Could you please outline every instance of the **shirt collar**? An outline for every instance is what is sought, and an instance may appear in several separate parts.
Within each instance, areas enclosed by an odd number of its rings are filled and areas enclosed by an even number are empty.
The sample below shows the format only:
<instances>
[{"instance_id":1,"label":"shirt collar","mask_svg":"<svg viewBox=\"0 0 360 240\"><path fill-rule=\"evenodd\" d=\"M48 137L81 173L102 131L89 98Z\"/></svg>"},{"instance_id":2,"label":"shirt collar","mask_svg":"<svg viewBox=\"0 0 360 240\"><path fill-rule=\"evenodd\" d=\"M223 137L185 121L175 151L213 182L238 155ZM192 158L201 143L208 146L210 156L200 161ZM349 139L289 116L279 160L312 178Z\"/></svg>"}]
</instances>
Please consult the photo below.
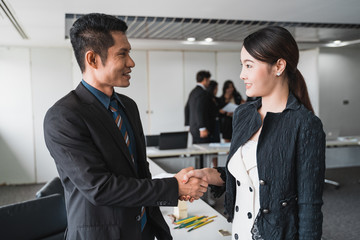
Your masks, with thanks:
<instances>
[{"instance_id":1,"label":"shirt collar","mask_svg":"<svg viewBox=\"0 0 360 240\"><path fill-rule=\"evenodd\" d=\"M111 99L114 98L118 101L123 108L124 108L124 106L121 101L117 94L116 94L114 90L110 99L106 94L95 88L86 82L87 81L82 80L82 84L95 96L106 109L108 109L110 104Z\"/></svg>"},{"instance_id":2,"label":"shirt collar","mask_svg":"<svg viewBox=\"0 0 360 240\"><path fill-rule=\"evenodd\" d=\"M295 110L299 108L300 106L300 104L298 100L292 92L290 90L287 102L286 107L284 110L284 111L289 109L291 110ZM260 98L254 101L250 102L250 105L252 105L256 107L256 109L259 109L261 107L262 103L262 98Z\"/></svg>"},{"instance_id":3,"label":"shirt collar","mask_svg":"<svg viewBox=\"0 0 360 240\"><path fill-rule=\"evenodd\" d=\"M206 90L205 86L203 84L199 83L197 83L197 86L199 86L203 89Z\"/></svg>"}]
</instances>

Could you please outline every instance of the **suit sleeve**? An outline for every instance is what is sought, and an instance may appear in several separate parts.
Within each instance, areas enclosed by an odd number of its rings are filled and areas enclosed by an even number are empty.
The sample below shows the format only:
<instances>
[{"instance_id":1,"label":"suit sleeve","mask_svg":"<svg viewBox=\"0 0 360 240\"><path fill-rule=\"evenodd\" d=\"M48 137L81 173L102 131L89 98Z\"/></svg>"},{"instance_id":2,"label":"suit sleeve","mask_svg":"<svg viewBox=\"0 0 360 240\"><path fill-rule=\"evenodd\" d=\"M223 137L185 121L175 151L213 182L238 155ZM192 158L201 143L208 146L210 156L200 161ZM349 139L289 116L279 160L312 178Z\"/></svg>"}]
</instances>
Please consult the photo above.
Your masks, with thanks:
<instances>
[{"instance_id":1,"label":"suit sleeve","mask_svg":"<svg viewBox=\"0 0 360 240\"><path fill-rule=\"evenodd\" d=\"M178 201L178 184L176 178L155 179L138 179L128 174L115 174L104 161L102 152L104 149L99 150L95 143L87 121L78 113L63 106L57 106L51 108L45 116L44 125L45 142L55 162L60 175L66 186L67 191L74 191L78 190L88 201L97 206L116 206L127 207L150 206L157 206L161 205L176 206Z\"/></svg>"},{"instance_id":2,"label":"suit sleeve","mask_svg":"<svg viewBox=\"0 0 360 240\"><path fill-rule=\"evenodd\" d=\"M299 215L299 240L321 239L322 229L322 224L323 216L321 211L321 207L323 203L322 198L324 181L325 163L325 135L323 131L321 121L316 116L312 116L306 125L300 129L300 134L298 140L297 167L298 204Z\"/></svg>"},{"instance_id":3,"label":"suit sleeve","mask_svg":"<svg viewBox=\"0 0 360 240\"><path fill-rule=\"evenodd\" d=\"M190 118L189 120L190 113L189 100L188 100L185 106L185 115L184 113L185 117L185 126L189 126Z\"/></svg>"}]
</instances>

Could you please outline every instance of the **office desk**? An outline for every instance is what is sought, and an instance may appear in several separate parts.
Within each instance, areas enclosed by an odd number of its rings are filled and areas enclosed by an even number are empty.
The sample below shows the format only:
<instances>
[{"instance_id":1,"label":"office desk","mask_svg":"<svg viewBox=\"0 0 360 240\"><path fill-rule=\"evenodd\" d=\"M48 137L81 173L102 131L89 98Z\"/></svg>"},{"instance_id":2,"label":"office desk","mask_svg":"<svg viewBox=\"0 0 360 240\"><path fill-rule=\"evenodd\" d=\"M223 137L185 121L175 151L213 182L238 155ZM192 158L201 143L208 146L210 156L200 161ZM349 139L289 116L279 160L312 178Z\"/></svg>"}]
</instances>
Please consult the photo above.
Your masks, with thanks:
<instances>
[{"instance_id":1,"label":"office desk","mask_svg":"<svg viewBox=\"0 0 360 240\"><path fill-rule=\"evenodd\" d=\"M199 161L196 161L196 168L202 168L206 165L204 165L204 160L208 160L210 155L219 154L227 154L229 150L230 144L210 144L206 143L204 144L195 144L185 149L180 149L160 150L155 147L147 147L147 154L148 158L152 159L172 157L185 156L198 156Z\"/></svg>"},{"instance_id":2,"label":"office desk","mask_svg":"<svg viewBox=\"0 0 360 240\"><path fill-rule=\"evenodd\" d=\"M360 146L360 136L342 136L344 137L339 137L335 140L327 140L326 143L326 147L330 148L333 147L347 147L356 146Z\"/></svg>"},{"instance_id":3,"label":"office desk","mask_svg":"<svg viewBox=\"0 0 360 240\"><path fill-rule=\"evenodd\" d=\"M217 240L222 239L226 240L231 239L231 236L221 236L218 230L222 229L231 232L232 223L228 223L225 217L224 217L205 202L200 199L193 202L194 203L187 202L188 212L189 216L195 215L202 216L202 215L211 216L217 215L213 222L194 230L190 232L187 232L188 229L174 229L175 225L172 224L171 219L168 215L172 214L174 210L174 207L159 207L169 227L174 240L196 240L200 239L213 240ZM166 172L150 159L148 159L150 170L154 178L159 178L172 176L174 174L167 174Z\"/></svg>"},{"instance_id":4,"label":"office desk","mask_svg":"<svg viewBox=\"0 0 360 240\"><path fill-rule=\"evenodd\" d=\"M343 136L338 138L334 140L327 140L326 142L326 146L327 148L348 147L355 147L360 146L360 136ZM329 179L325 179L325 183L331 184L331 185L335 186L336 189L340 187L340 183Z\"/></svg>"}]
</instances>

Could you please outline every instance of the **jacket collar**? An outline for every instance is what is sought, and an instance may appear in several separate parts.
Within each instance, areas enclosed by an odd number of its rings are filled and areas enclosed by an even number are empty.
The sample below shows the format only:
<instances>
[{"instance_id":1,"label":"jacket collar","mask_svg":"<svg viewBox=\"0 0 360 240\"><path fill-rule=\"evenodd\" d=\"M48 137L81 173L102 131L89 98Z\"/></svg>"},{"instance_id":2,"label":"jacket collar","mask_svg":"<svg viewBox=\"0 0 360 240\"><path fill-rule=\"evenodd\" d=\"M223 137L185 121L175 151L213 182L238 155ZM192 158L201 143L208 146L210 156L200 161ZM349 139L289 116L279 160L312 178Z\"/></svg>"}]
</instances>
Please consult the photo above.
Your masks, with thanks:
<instances>
[{"instance_id":1,"label":"jacket collar","mask_svg":"<svg viewBox=\"0 0 360 240\"><path fill-rule=\"evenodd\" d=\"M284 110L284 111L289 110L295 110L299 109L301 104L300 104L298 100L292 92L290 90L287 102L286 107ZM258 109L261 107L262 103L262 98L260 98L252 102L250 102L250 105L254 106L257 110Z\"/></svg>"}]
</instances>

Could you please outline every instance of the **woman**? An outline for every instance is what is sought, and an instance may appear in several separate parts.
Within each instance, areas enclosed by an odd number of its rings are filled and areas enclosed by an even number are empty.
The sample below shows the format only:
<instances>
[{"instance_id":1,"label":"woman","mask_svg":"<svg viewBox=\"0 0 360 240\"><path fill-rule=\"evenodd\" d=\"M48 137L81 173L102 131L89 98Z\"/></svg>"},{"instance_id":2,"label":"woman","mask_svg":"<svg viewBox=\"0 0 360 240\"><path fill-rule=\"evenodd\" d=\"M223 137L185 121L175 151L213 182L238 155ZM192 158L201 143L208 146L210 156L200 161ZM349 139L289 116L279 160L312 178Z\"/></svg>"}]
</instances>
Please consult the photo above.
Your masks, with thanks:
<instances>
[{"instance_id":1,"label":"woman","mask_svg":"<svg viewBox=\"0 0 360 240\"><path fill-rule=\"evenodd\" d=\"M241 95L236 89L234 86L233 82L230 80L226 80L224 83L222 91L222 96L220 97L219 102L220 108L222 108L228 104L228 103L232 103L238 105L245 102L244 101ZM220 125L222 136L225 142L230 142L232 137L232 128L233 112L227 112L221 109L220 111L221 127Z\"/></svg>"},{"instance_id":2,"label":"woman","mask_svg":"<svg viewBox=\"0 0 360 240\"><path fill-rule=\"evenodd\" d=\"M211 101L212 119L212 128L213 130L211 134L210 135L210 142L217 143L221 142L220 141L220 135L219 116L219 101L217 97L216 97L218 89L218 84L215 80L211 80L207 89L207 91L209 94L212 101Z\"/></svg>"},{"instance_id":3,"label":"woman","mask_svg":"<svg viewBox=\"0 0 360 240\"><path fill-rule=\"evenodd\" d=\"M307 91L305 82L297 67L299 56L299 51L296 42L286 29L279 27L267 27L250 35L245 39L241 54L242 71L240 77L244 81L246 88L246 94L251 97L261 95L260 99L239 106L234 113L234 131L227 163L225 168L206 168L189 172L185 178L184 183L191 177L199 177L214 185L213 190L217 196L226 191L225 202L225 210L228 216L228 220L233 222L233 228L232 233L233 239L255 239L272 240L307 239L320 240L322 233L322 214L321 210L325 165L325 135L323 131L321 121L314 115Z\"/></svg>"}]
</instances>

